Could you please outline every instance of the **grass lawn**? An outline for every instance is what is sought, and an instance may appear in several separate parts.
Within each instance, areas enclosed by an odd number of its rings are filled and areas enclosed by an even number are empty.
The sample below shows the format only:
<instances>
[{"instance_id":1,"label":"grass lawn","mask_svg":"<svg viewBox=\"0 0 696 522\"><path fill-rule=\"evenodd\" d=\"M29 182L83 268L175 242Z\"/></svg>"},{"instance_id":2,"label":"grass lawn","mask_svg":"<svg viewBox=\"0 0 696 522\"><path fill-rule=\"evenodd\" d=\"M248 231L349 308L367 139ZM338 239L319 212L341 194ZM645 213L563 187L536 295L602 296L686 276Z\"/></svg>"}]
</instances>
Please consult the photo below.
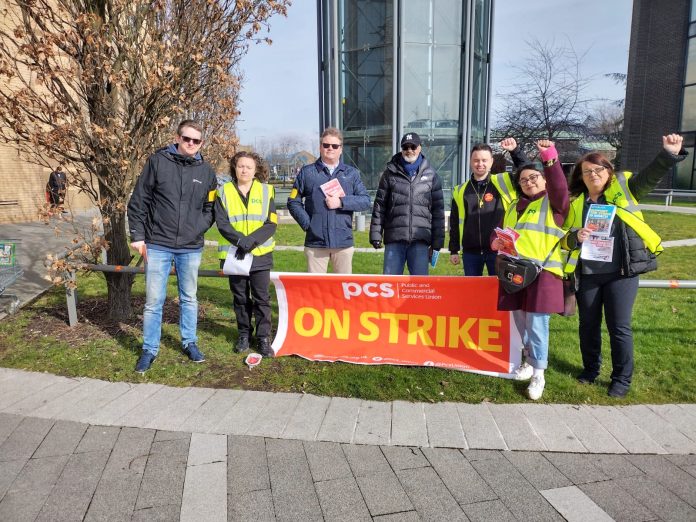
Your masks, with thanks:
<instances>
[{"instance_id":1,"label":"grass lawn","mask_svg":"<svg viewBox=\"0 0 696 522\"><path fill-rule=\"evenodd\" d=\"M171 298L165 307L161 352L151 371L142 377L132 371L140 349L144 278L137 277L133 289L133 303L137 316L129 323L112 324L106 321L105 283L101 274L79 274L80 324L74 329L67 328L64 295L61 289L53 289L14 316L0 322L0 365L69 376L85 376L113 381L154 382L177 386L194 386L299 392L377 400L492 402L503 403L523 402L526 384L461 372L417 367L375 366L312 362L293 356L264 360L259 367L249 371L243 363L243 356L232 353L231 347L236 339L236 328L227 281L221 278L200 278L199 283L199 341L208 361L201 365L192 364L179 352L178 309ZM596 386L581 386L573 379L581 366L577 335L577 317L565 318L554 316L551 321L550 360L545 393L541 402L554 403L592 404L696 402L696 366L693 361L696 344L696 290L640 289L634 312L635 362L634 383L626 401L618 401L605 396L610 374L608 338L604 336L606 363ZM643 277L655 279L694 279L696 271L696 247L669 248L660 257L659 270ZM646 218L666 239L673 233L675 239L696 236L696 217L652 212ZM277 271L304 271L304 254L298 251L278 251L274 255ZM357 273L381 273L382 255L377 253L355 253L353 270ZM280 225L277 237L279 244L302 244L303 235L296 225ZM461 275L461 266L451 266L448 254L443 254L433 275ZM218 268L215 249L207 248L203 268ZM358 246L367 246L367 236L358 233ZM172 277L168 295L176 295L175 281ZM218 231L212 230L206 235L213 240ZM277 321L277 309L274 309L274 325ZM461 296L473 300L477 296Z\"/></svg>"}]
</instances>

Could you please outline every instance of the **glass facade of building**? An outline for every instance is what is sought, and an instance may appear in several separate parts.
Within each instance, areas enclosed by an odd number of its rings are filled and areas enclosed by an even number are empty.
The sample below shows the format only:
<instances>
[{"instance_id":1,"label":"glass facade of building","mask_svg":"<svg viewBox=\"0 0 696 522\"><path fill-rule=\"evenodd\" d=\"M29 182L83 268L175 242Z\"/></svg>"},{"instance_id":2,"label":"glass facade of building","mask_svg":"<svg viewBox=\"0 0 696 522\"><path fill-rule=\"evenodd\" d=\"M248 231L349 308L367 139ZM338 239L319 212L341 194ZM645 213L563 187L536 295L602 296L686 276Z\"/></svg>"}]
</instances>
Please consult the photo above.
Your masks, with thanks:
<instances>
[{"instance_id":1,"label":"glass facade of building","mask_svg":"<svg viewBox=\"0 0 696 522\"><path fill-rule=\"evenodd\" d=\"M400 136L409 131L417 132L423 141L423 152L442 178L446 190L461 182L468 170L468 151L471 145L486 139L489 75L491 0L319 0L321 47L320 56L321 126L338 126L344 133L343 161L359 168L369 189L375 189L387 162L398 149Z\"/></svg>"},{"instance_id":2,"label":"glass facade of building","mask_svg":"<svg viewBox=\"0 0 696 522\"><path fill-rule=\"evenodd\" d=\"M676 174L673 180L672 187L676 189L684 189L691 190L696 189L696 163L694 157L694 151L696 147L696 0L692 0L691 4L687 51L682 104L681 121L680 129L685 139L684 148L689 152L689 156L682 162L677 165Z\"/></svg>"}]
</instances>

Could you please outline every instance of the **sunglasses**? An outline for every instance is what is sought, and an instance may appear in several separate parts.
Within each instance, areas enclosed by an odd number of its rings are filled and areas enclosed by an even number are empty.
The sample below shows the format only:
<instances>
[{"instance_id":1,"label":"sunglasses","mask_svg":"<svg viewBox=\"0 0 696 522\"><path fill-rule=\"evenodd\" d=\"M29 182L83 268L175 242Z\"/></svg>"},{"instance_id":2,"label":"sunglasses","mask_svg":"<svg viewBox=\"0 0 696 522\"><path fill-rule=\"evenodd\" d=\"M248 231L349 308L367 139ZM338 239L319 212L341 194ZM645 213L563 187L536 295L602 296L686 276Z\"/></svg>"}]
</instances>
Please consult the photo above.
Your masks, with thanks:
<instances>
[{"instance_id":1,"label":"sunglasses","mask_svg":"<svg viewBox=\"0 0 696 522\"><path fill-rule=\"evenodd\" d=\"M187 143L192 143L195 145L199 145L202 143L202 139L197 139L182 135L180 136L183 141Z\"/></svg>"},{"instance_id":2,"label":"sunglasses","mask_svg":"<svg viewBox=\"0 0 696 522\"><path fill-rule=\"evenodd\" d=\"M339 149L341 146L341 144L327 143L322 143L322 147L325 149L327 149L331 148L335 150Z\"/></svg>"},{"instance_id":3,"label":"sunglasses","mask_svg":"<svg viewBox=\"0 0 696 522\"><path fill-rule=\"evenodd\" d=\"M408 145L403 145L402 148L403 151L413 151L417 150L418 146L414 145L410 145L406 144Z\"/></svg>"}]
</instances>

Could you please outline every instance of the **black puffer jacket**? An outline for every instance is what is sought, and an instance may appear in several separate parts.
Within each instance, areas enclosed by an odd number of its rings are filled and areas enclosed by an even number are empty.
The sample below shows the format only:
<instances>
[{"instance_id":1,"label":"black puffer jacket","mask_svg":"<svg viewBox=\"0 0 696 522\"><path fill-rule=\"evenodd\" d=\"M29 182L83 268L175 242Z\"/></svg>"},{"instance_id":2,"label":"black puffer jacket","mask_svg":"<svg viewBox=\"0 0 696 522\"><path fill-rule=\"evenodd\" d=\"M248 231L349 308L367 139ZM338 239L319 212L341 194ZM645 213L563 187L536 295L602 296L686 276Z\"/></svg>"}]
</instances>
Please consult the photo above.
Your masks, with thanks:
<instances>
[{"instance_id":1,"label":"black puffer jacket","mask_svg":"<svg viewBox=\"0 0 696 522\"><path fill-rule=\"evenodd\" d=\"M400 164L400 152L389 162L380 180L374 203L370 231L370 241L375 242L383 239L384 243L421 241L426 243L436 250L443 248L445 233L445 222L444 201L441 180L425 157L417 173L411 178Z\"/></svg>"},{"instance_id":2,"label":"black puffer jacket","mask_svg":"<svg viewBox=\"0 0 696 522\"><path fill-rule=\"evenodd\" d=\"M200 157L196 158L184 156L173 152L172 147L165 147L149 157L137 182L128 205L128 219L131 241L139 241L171 248L198 249L204 246L203 235L213 224L213 208L217 183L213 168Z\"/></svg>"}]
</instances>

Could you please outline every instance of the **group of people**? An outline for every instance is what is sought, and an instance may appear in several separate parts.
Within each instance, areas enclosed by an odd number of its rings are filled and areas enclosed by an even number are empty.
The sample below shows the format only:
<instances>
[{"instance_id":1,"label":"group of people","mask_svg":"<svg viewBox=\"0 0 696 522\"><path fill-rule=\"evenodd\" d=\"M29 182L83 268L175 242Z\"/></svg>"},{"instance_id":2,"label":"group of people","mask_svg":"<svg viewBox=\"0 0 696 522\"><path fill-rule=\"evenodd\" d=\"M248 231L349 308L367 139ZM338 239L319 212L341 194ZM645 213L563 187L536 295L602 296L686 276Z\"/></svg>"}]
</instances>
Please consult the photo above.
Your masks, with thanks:
<instances>
[{"instance_id":1,"label":"group of people","mask_svg":"<svg viewBox=\"0 0 696 522\"><path fill-rule=\"evenodd\" d=\"M498 275L504 245L495 228L514 230L518 257L531 263L536 271L522 289L513 291L500 281L498 309L511 311L523 345L524 361L516 371L516 378L530 381L526 396L535 401L543 395L548 356L550 314L564 312L564 281L573 276L578 306L583 367L577 382L590 385L598 376L601 363L601 324L603 311L609 332L613 368L608 395L623 398L630 387L633 365L631 314L638 287L638 275L656 268L655 257L661 250L660 239L643 220L637 204L685 154L679 134L663 136L663 149L652 164L634 176L629 172L615 172L610 162L600 154L587 154L576 163L568 183L553 143L545 139L535 143L543 168L531 163L513 138L505 138L499 145L511 155L516 171L493 173L493 149L487 144L476 145L471 152L471 180L452 189L449 247L451 264L462 264L466 276ZM139 177L128 206L131 246L146 259L146 300L143 318L143 348L135 371L146 373L158 354L167 281L172 262L176 268L180 306L180 327L183 352L194 362L205 361L197 339L197 275L203 248L203 235L215 221L223 240L218 244L221 268L229 254L241 259L250 253L253 257L248 274L228 276L239 333L234 350L240 354L255 345L263 356L273 356L270 295L269 291L277 217L273 186L268 183L268 167L254 152L238 152L230 161L231 180L219 186L214 171L202 158L203 128L193 120L185 120L178 126L175 142L151 155ZM421 138L413 131L401 137L401 151L393 156L382 173L373 205L357 169L342 162L343 136L337 128L328 128L320 136L320 158L299 170L287 202L288 209L305 233L304 251L309 273L326 273L331 263L333 273L352 273L354 212L372 210L369 239L374 249L384 248L383 273L396 274L427 275L434 254L445 245L445 207L441 179L422 152ZM592 204L615 205L616 217L607 236L613 245L611 261L586 260L581 257L582 242L590 240L593 231L585 227L585 219Z\"/></svg>"}]
</instances>

